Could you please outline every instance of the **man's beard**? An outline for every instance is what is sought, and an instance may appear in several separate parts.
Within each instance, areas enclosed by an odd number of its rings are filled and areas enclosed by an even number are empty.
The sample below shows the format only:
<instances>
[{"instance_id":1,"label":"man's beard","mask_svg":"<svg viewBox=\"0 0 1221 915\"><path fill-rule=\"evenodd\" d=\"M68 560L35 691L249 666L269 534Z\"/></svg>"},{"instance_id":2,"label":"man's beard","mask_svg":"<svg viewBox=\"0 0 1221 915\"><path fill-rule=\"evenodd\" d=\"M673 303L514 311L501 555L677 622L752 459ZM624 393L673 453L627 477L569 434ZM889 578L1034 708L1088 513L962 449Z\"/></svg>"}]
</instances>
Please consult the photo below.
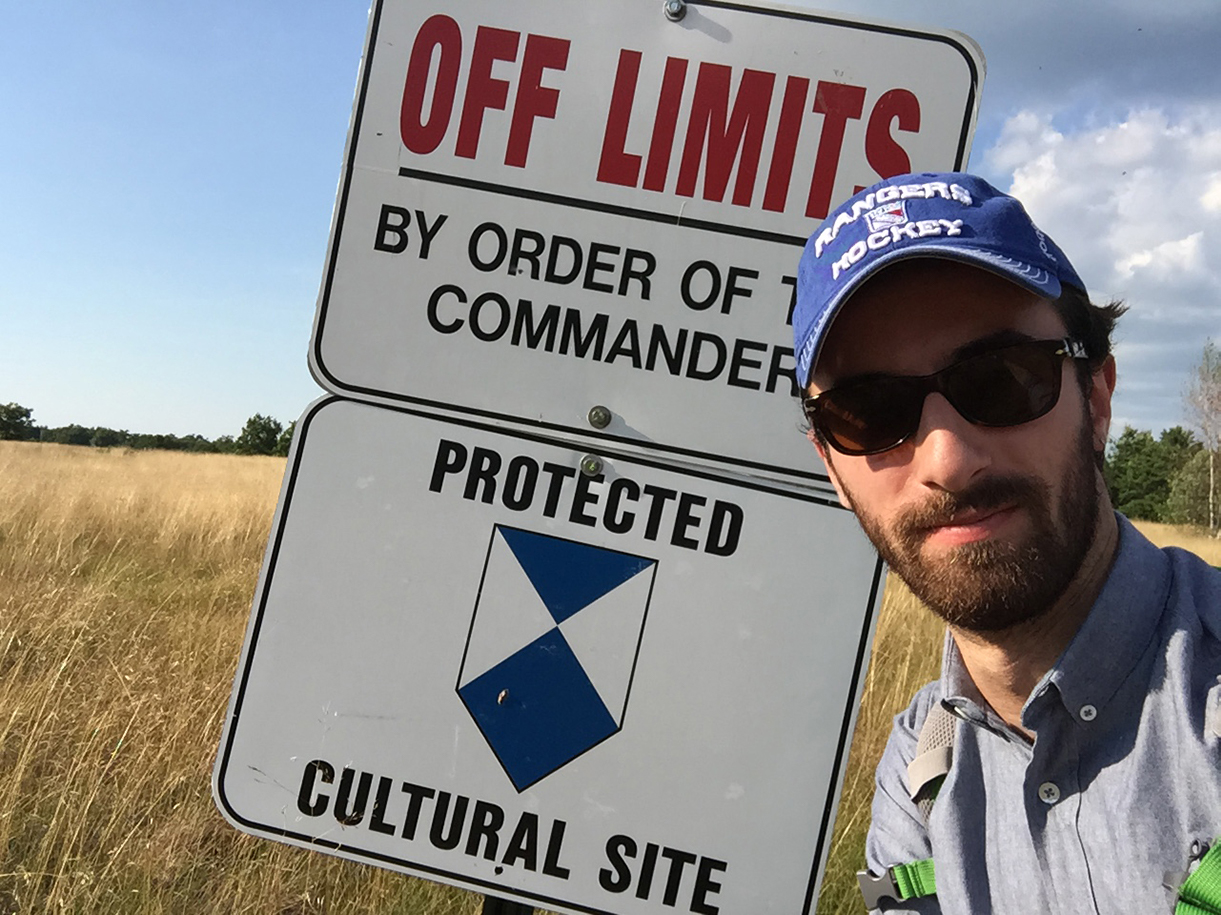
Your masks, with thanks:
<instances>
[{"instance_id":1,"label":"man's beard","mask_svg":"<svg viewBox=\"0 0 1221 915\"><path fill-rule=\"evenodd\" d=\"M1094 539L1099 509L1095 461L1087 422L1064 474L1058 527L1052 513L1052 494L1046 483L1034 476L1011 475L987 478L961 492L936 494L921 504L900 513L888 531L876 517L857 510L858 520L884 560L920 600L952 626L975 632L994 632L1037 618L1050 609L1076 575ZM939 551L934 559L920 553L925 537L934 526L951 523L958 513L970 510L986 510L1012 506L1027 513L1034 529L1021 542L978 541Z\"/></svg>"}]
</instances>

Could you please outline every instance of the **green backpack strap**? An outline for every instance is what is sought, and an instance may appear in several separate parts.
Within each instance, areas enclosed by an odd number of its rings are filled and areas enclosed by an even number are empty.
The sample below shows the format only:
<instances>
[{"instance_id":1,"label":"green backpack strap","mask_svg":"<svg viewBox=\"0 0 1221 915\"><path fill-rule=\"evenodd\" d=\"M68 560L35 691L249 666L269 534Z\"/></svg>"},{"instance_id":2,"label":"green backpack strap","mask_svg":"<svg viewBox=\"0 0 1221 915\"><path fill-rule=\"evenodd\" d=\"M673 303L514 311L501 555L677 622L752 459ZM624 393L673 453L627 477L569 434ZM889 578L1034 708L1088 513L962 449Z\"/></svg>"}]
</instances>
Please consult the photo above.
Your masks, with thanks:
<instances>
[{"instance_id":1,"label":"green backpack strap","mask_svg":"<svg viewBox=\"0 0 1221 915\"><path fill-rule=\"evenodd\" d=\"M1196 866L1186 877L1178 891L1178 900L1175 907L1175 915L1221 915L1221 842L1214 842L1211 848L1206 850Z\"/></svg>"}]
</instances>

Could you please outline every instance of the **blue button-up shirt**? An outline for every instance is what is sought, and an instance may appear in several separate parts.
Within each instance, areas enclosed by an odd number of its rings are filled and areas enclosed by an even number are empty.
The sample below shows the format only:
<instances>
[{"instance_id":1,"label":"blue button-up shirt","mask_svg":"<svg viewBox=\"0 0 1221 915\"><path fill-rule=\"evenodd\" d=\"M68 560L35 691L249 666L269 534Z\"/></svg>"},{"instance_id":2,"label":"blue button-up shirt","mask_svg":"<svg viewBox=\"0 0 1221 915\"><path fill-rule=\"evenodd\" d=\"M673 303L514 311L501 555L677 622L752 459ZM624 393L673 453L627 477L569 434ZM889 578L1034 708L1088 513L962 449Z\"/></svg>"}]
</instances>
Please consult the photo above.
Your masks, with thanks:
<instances>
[{"instance_id":1,"label":"blue button-up shirt","mask_svg":"<svg viewBox=\"0 0 1221 915\"><path fill-rule=\"evenodd\" d=\"M1211 842L1221 831L1221 574L1189 552L1155 547L1120 516L1120 537L1116 562L1089 616L1054 667L1042 678L1022 708L1022 726L1036 735L1032 745L1013 733L976 691L951 638L947 637L941 679L923 688L897 718L879 767L866 855L869 868L875 874L892 865L934 857L938 896L883 908L887 911L963 913L1172 913L1176 893L1163 885L1168 872L1186 871L1193 841ZM929 708L944 697L959 714L953 762L927 822L909 797L906 772Z\"/></svg>"}]
</instances>

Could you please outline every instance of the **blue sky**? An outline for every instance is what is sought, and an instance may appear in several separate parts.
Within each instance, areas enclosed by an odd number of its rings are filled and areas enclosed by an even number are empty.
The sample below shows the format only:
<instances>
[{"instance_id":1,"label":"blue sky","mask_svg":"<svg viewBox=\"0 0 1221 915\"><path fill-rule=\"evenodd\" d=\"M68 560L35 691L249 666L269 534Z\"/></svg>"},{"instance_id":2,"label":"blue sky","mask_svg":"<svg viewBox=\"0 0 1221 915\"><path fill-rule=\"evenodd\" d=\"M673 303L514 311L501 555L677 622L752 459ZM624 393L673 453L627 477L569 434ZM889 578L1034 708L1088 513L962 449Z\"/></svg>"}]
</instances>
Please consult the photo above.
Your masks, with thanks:
<instances>
[{"instance_id":1,"label":"blue sky","mask_svg":"<svg viewBox=\"0 0 1221 915\"><path fill-rule=\"evenodd\" d=\"M366 2L252 3L213 0L207 4L113 3L20 4L9 9L0 42L7 78L0 83L0 112L10 140L0 146L0 193L6 209L0 253L0 304L5 324L0 362L0 399L30 406L41 425L77 423L155 432L236 434L247 416L259 411L289 421L317 394L305 357L366 22Z\"/></svg>"},{"instance_id":2,"label":"blue sky","mask_svg":"<svg viewBox=\"0 0 1221 915\"><path fill-rule=\"evenodd\" d=\"M9 140L0 145L0 318L0 402L19 401L45 426L79 423L150 432L235 434L255 411L290 421L321 391L307 373L306 353L367 18L366 0L186 4L69 2L12 5L0 36L0 114ZM1155 430L1184 421L1180 398L1188 371L1207 337L1221 340L1221 71L1212 61L1221 36L1221 7L1212 0L1179 0L1156 9L1134 0L1086 0L1071 5L1044 0L1006 7L969 0L825 0L817 8L964 31L982 46L989 68L970 166L1023 198L1034 217L1068 253L1096 297L1121 296L1133 306L1119 333L1116 421Z\"/></svg>"}]
</instances>

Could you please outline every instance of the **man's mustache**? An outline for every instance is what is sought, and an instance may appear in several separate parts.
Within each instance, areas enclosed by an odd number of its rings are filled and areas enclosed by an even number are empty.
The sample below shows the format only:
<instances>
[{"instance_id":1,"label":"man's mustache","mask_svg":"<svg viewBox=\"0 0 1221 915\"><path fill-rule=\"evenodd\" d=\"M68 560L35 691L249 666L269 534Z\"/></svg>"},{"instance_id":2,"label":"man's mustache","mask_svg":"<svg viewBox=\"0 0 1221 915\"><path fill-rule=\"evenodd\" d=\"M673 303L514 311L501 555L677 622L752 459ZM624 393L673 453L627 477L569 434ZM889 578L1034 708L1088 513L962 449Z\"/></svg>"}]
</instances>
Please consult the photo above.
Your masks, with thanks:
<instances>
[{"instance_id":1,"label":"man's mustache","mask_svg":"<svg viewBox=\"0 0 1221 915\"><path fill-rule=\"evenodd\" d=\"M1009 506L1039 506L1045 486L1036 478L1019 475L986 477L959 493L941 492L933 494L919 504L903 511L896 520L895 532L907 542L917 542L923 534L934 528L952 523L967 512L985 512Z\"/></svg>"}]
</instances>

